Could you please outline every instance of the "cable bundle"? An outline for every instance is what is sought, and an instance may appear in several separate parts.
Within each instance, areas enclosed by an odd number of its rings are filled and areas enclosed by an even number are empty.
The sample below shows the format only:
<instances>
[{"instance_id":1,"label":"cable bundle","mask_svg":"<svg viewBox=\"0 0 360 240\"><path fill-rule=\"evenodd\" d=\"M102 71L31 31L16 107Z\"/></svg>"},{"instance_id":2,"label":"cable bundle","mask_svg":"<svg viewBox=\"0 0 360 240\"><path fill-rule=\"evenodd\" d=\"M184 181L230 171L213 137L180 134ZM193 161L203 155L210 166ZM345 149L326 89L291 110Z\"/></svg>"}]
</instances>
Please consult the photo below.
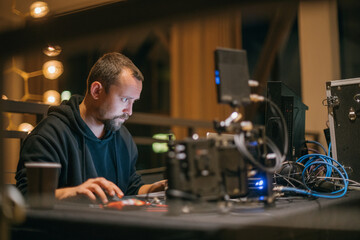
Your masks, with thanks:
<instances>
[{"instance_id":1,"label":"cable bundle","mask_svg":"<svg viewBox=\"0 0 360 240\"><path fill-rule=\"evenodd\" d=\"M308 154L303 156L299 158L296 162L305 165L302 173L303 187L306 189L301 189L293 187L277 187L278 190L298 193L315 197L330 198L339 198L345 195L347 191L349 182L348 175L346 171L342 165L338 162L329 156L325 155L316 153L317 154ZM320 181L325 181L333 184L331 185L335 187L337 185L327 180L339 180L343 182L343 186L337 190L326 192L321 192L314 189L316 184ZM330 156L330 145L329 147L329 154Z\"/></svg>"}]
</instances>

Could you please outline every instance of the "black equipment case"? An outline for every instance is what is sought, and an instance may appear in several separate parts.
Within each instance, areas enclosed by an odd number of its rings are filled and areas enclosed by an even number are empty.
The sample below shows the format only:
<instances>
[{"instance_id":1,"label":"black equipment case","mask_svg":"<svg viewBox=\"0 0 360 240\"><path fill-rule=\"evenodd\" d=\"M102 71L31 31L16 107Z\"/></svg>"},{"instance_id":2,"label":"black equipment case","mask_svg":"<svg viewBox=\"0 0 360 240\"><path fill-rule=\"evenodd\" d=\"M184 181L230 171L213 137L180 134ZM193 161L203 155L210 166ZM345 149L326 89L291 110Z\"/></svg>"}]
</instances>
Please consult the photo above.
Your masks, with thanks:
<instances>
[{"instance_id":1,"label":"black equipment case","mask_svg":"<svg viewBox=\"0 0 360 240\"><path fill-rule=\"evenodd\" d=\"M326 91L328 112L328 116L330 132L330 137L332 148L332 154L333 158L342 164L348 172L349 178L356 181L360 181L360 78L355 78L349 79L331 81L326 83Z\"/></svg>"}]
</instances>

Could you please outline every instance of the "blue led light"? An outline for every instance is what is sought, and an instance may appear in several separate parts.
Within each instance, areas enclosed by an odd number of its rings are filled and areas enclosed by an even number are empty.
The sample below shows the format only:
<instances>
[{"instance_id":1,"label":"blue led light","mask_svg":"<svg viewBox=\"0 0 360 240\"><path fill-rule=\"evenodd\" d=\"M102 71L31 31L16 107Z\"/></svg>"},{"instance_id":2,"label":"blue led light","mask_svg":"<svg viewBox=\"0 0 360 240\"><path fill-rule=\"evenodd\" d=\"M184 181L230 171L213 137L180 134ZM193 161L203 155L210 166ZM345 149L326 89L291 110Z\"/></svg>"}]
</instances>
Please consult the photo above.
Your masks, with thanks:
<instances>
[{"instance_id":1,"label":"blue led light","mask_svg":"<svg viewBox=\"0 0 360 240\"><path fill-rule=\"evenodd\" d=\"M219 70L215 70L215 81L216 85L219 85L220 83L220 75L219 77L220 73L219 75Z\"/></svg>"},{"instance_id":2,"label":"blue led light","mask_svg":"<svg viewBox=\"0 0 360 240\"><path fill-rule=\"evenodd\" d=\"M251 141L253 142L249 142L249 145L253 147L258 145L258 142L256 141Z\"/></svg>"},{"instance_id":3,"label":"blue led light","mask_svg":"<svg viewBox=\"0 0 360 240\"><path fill-rule=\"evenodd\" d=\"M215 78L215 82L218 86L220 83L220 78L221 77L217 76Z\"/></svg>"},{"instance_id":4,"label":"blue led light","mask_svg":"<svg viewBox=\"0 0 360 240\"><path fill-rule=\"evenodd\" d=\"M255 184L256 188L260 190L264 189L264 182L262 179L255 182Z\"/></svg>"}]
</instances>

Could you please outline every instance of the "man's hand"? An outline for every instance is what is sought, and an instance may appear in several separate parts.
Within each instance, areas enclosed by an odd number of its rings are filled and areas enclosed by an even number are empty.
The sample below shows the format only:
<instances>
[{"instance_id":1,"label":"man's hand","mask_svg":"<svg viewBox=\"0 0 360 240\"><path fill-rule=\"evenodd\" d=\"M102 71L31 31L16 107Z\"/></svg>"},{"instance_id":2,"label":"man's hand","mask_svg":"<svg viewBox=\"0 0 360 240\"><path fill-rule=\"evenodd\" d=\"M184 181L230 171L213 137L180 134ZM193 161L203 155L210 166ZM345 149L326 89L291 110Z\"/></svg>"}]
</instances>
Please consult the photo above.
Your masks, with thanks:
<instances>
[{"instance_id":1,"label":"man's hand","mask_svg":"<svg viewBox=\"0 0 360 240\"><path fill-rule=\"evenodd\" d=\"M114 196L115 194L120 198L124 196L123 192L122 192L118 186L102 177L97 178L89 179L82 184L75 187L62 188L55 191L55 195L57 199L61 200L70 198L74 198L80 196L85 196L91 200L96 202L97 197L100 198L103 203L107 203L108 201L106 194L110 196Z\"/></svg>"},{"instance_id":2,"label":"man's hand","mask_svg":"<svg viewBox=\"0 0 360 240\"><path fill-rule=\"evenodd\" d=\"M163 180L156 182L152 184L146 184L140 187L138 194L147 194L147 193L163 191L166 189L167 185L167 180Z\"/></svg>"}]
</instances>

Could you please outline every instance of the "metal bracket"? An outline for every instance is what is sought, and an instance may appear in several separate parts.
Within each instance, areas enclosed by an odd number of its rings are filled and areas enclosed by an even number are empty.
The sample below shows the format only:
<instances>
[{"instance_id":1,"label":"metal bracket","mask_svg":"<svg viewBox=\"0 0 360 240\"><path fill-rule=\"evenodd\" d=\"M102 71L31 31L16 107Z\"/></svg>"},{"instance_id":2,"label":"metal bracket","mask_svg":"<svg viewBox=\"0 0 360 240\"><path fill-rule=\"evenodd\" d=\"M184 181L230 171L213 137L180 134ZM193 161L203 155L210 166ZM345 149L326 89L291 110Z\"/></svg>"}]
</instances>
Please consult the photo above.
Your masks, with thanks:
<instances>
[{"instance_id":1,"label":"metal bracket","mask_svg":"<svg viewBox=\"0 0 360 240\"><path fill-rule=\"evenodd\" d=\"M330 96L328 97L327 98L327 103L328 107L335 107L340 105L340 102L338 97L336 96Z\"/></svg>"},{"instance_id":2,"label":"metal bracket","mask_svg":"<svg viewBox=\"0 0 360 240\"><path fill-rule=\"evenodd\" d=\"M327 104L328 110L331 115L333 115L333 109L334 107L338 107L340 104L340 102L338 96L330 96L325 100L327 100Z\"/></svg>"}]
</instances>

